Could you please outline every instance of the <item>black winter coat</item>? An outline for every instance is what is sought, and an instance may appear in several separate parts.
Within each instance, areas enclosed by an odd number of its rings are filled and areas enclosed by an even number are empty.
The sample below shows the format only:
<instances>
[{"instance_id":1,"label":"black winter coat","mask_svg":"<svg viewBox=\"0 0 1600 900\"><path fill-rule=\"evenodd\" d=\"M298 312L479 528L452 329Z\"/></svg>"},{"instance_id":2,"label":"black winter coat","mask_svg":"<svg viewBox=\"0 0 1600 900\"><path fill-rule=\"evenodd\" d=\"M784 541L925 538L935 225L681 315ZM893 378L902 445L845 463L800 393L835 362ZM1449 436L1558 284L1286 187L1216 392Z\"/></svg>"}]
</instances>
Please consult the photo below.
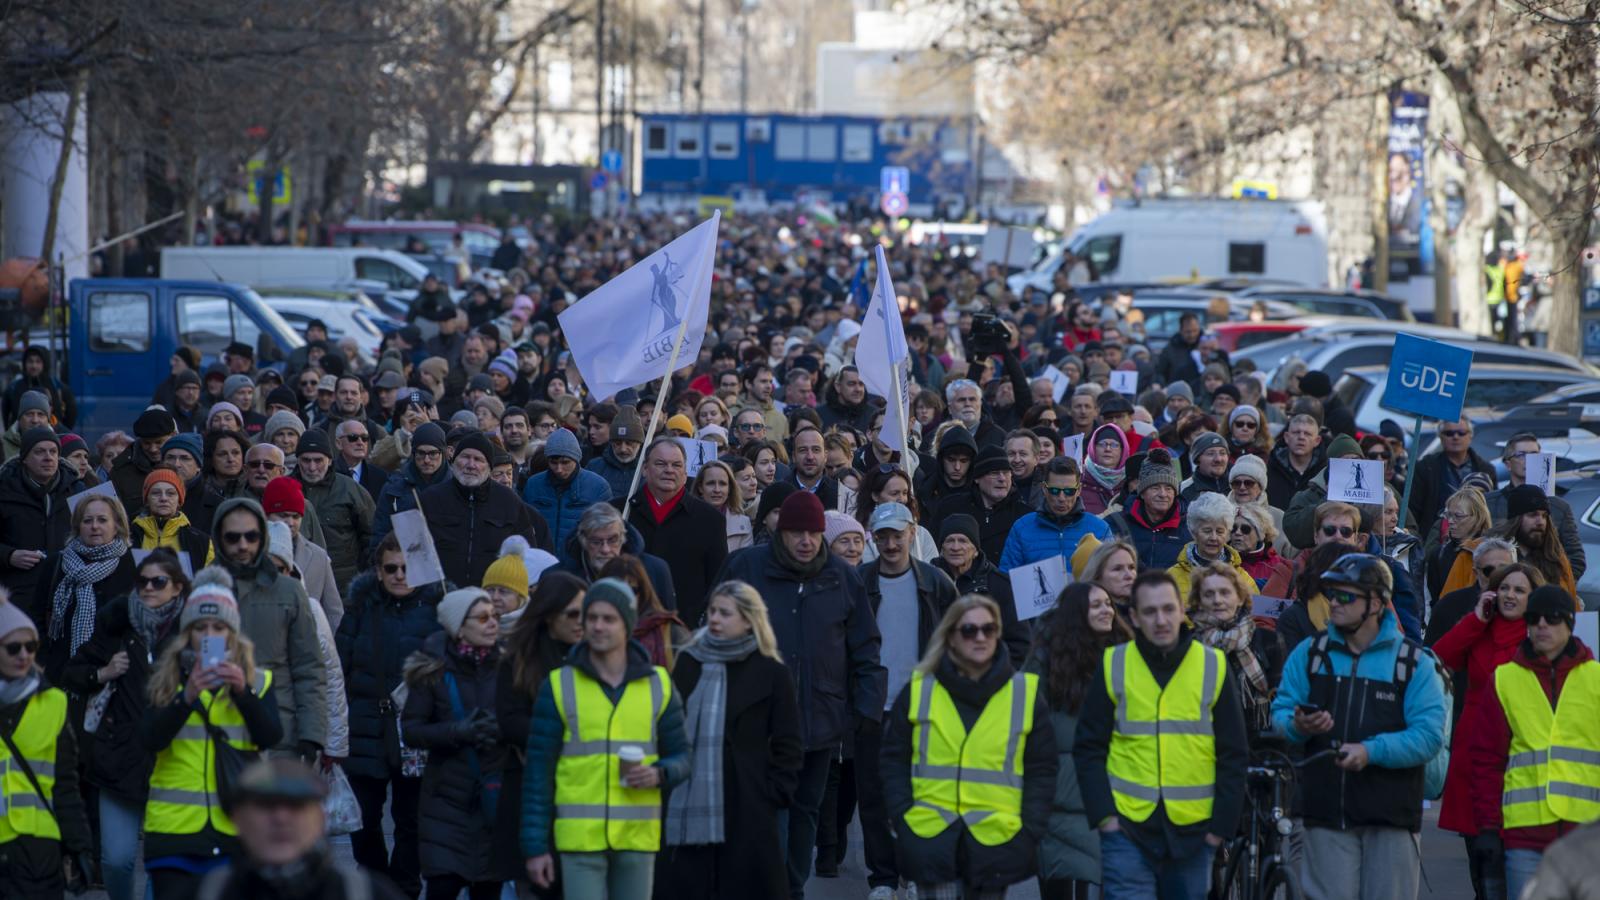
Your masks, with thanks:
<instances>
[{"instance_id":1,"label":"black winter coat","mask_svg":"<svg viewBox=\"0 0 1600 900\"><path fill-rule=\"evenodd\" d=\"M1296 494L1310 485L1311 481L1325 469L1326 463L1325 448L1320 446L1314 449L1312 458L1304 472L1297 472L1292 466L1288 447L1280 442L1273 447L1266 460L1268 473L1267 486L1268 504L1278 509L1287 511Z\"/></svg>"},{"instance_id":2,"label":"black winter coat","mask_svg":"<svg viewBox=\"0 0 1600 900\"><path fill-rule=\"evenodd\" d=\"M441 630L436 618L436 606L445 589L439 582L418 588L405 598L395 598L385 590L373 571L359 575L353 582L335 639L341 664L348 701L349 756L342 765L348 774L383 779L398 776L400 765L396 726L397 714L389 695L401 681L405 661L423 646L425 639Z\"/></svg>"},{"instance_id":3,"label":"black winter coat","mask_svg":"<svg viewBox=\"0 0 1600 900\"><path fill-rule=\"evenodd\" d=\"M106 665L117 652L127 652L129 670L114 681L108 704L96 733L83 735L84 774L88 782L120 799L142 806L146 798L154 757L139 737L143 716L149 705L147 689L151 673L164 648L178 635L178 621L175 617L157 646L149 647L131 625L128 594L121 602L110 602L100 610L94 635L64 667L62 688L87 698L106 687L96 680L96 671Z\"/></svg>"},{"instance_id":4,"label":"black winter coat","mask_svg":"<svg viewBox=\"0 0 1600 900\"><path fill-rule=\"evenodd\" d=\"M1428 534L1436 524L1449 497L1445 484L1444 470L1446 459L1442 450L1422 457L1416 464L1409 507L1413 532L1419 534ZM1492 482L1497 478L1491 463L1469 447L1469 463L1472 470L1486 474Z\"/></svg>"},{"instance_id":5,"label":"black winter coat","mask_svg":"<svg viewBox=\"0 0 1600 900\"><path fill-rule=\"evenodd\" d=\"M845 562L830 555L817 575L806 580L777 562L771 544L745 548L732 555L714 581L737 579L751 584L766 602L773 631L786 664L795 675L806 751L837 747L846 735L854 732L857 719L879 721L884 707L887 673L878 659L882 640L860 575Z\"/></svg>"},{"instance_id":6,"label":"black winter coat","mask_svg":"<svg viewBox=\"0 0 1600 900\"><path fill-rule=\"evenodd\" d=\"M913 559L912 566L916 582L919 607L916 625L918 655L925 651L928 642L948 608L958 597L957 587L944 571L933 566ZM858 568L875 620L882 600L880 580L880 558ZM893 623L896 628L906 623ZM880 634L884 629L880 626Z\"/></svg>"},{"instance_id":7,"label":"black winter coat","mask_svg":"<svg viewBox=\"0 0 1600 900\"><path fill-rule=\"evenodd\" d=\"M145 479L154 468L154 464L146 457L137 439L119 454L114 460L108 474L119 500L123 504L127 517L130 521L139 514L143 505L143 484Z\"/></svg>"},{"instance_id":8,"label":"black winter coat","mask_svg":"<svg viewBox=\"0 0 1600 900\"><path fill-rule=\"evenodd\" d=\"M59 471L52 483L42 489L34 485L19 460L0 465L0 582L20 604L30 602L41 577L49 572L49 561L57 555L66 542L71 529L70 514L66 500L71 492L68 482ZM21 549L45 551L46 558L29 569L14 568L10 561L12 552Z\"/></svg>"},{"instance_id":9,"label":"black winter coat","mask_svg":"<svg viewBox=\"0 0 1600 900\"><path fill-rule=\"evenodd\" d=\"M633 498L627 521L640 532L647 552L666 561L671 573L679 618L690 628L698 627L706 605L708 592L721 580L714 577L727 559L726 521L722 513L685 490L677 504L658 526L646 495L648 488L642 488ZM611 500L612 505L622 509L623 502L620 494Z\"/></svg>"},{"instance_id":10,"label":"black winter coat","mask_svg":"<svg viewBox=\"0 0 1600 900\"><path fill-rule=\"evenodd\" d=\"M92 848L92 839L79 786L77 745L70 711L68 721L57 736L55 761L56 778L52 792L52 800L62 837L60 841L23 835L0 846L0 894L10 900L60 900L64 897L63 853L86 853ZM14 736L33 694L27 698L0 709L0 733ZM41 682L38 692L51 687L47 679Z\"/></svg>"},{"instance_id":11,"label":"black winter coat","mask_svg":"<svg viewBox=\"0 0 1600 900\"><path fill-rule=\"evenodd\" d=\"M471 881L509 881L522 869L496 871L491 851L494 817L484 807L485 780L498 780L510 749L501 741L479 748L459 743L450 732L456 720L446 675L453 675L465 714L471 716L473 709L495 710L499 655L497 648L482 663L460 656L443 631L438 631L406 663L405 678L410 689L401 722L407 745L429 751L419 799L419 850L421 873L425 878L453 874Z\"/></svg>"},{"instance_id":12,"label":"black winter coat","mask_svg":"<svg viewBox=\"0 0 1600 900\"><path fill-rule=\"evenodd\" d=\"M1019 518L1035 510L1030 508L1019 491L1013 490L992 508L986 505L976 484L963 491L946 497L939 504L931 520L924 523L937 535L940 530L938 526L951 515L962 514L970 515L978 522L980 547L982 554L992 560L1000 559L1012 527Z\"/></svg>"},{"instance_id":13,"label":"black winter coat","mask_svg":"<svg viewBox=\"0 0 1600 900\"><path fill-rule=\"evenodd\" d=\"M1012 588L1008 575L1000 572L985 555L980 554L967 571L959 576L953 576L948 565L942 557L933 560L932 565L954 580L957 598L972 593L987 595L996 602L1002 613L1002 639L1014 669L1020 669L1026 660L1032 643L1032 629L1030 624L1017 619Z\"/></svg>"},{"instance_id":14,"label":"black winter coat","mask_svg":"<svg viewBox=\"0 0 1600 900\"><path fill-rule=\"evenodd\" d=\"M189 520L191 526L209 537L214 529L216 511L225 500L248 495L243 477L220 483L204 473L187 485L183 511Z\"/></svg>"},{"instance_id":15,"label":"black winter coat","mask_svg":"<svg viewBox=\"0 0 1600 900\"><path fill-rule=\"evenodd\" d=\"M522 755L528 743L538 686L525 694L515 686L515 668L510 654L502 654L499 668L495 712L504 744L513 751L506 757L503 781L494 830L492 854L496 866L505 866L508 870L522 872L526 858L519 842L525 766ZM530 621L519 627L539 628L537 659L533 662L544 674L539 685L564 664L571 647L552 638L543 623Z\"/></svg>"},{"instance_id":16,"label":"black winter coat","mask_svg":"<svg viewBox=\"0 0 1600 900\"><path fill-rule=\"evenodd\" d=\"M887 716L880 760L880 769L885 806L896 835L896 856L899 873L907 880L922 883L962 882L987 892L1001 892L1006 886L1034 877L1038 871L1036 847L1046 830L1055 790L1058 761L1053 729L1043 690L1038 691L1033 709L1033 726L1023 746L1022 829L1010 842L990 848L973 838L965 822L957 821L932 838L921 838L904 825L904 817L913 805L911 770L913 761L912 725L909 719L910 684L900 692ZM1005 655L997 655L987 673L977 682L962 676L947 658L935 673L938 682L949 694L965 728L971 729L989 700L1015 673Z\"/></svg>"},{"instance_id":17,"label":"black winter coat","mask_svg":"<svg viewBox=\"0 0 1600 900\"><path fill-rule=\"evenodd\" d=\"M37 660L52 682L60 683L70 656L71 621L76 607L76 601L70 601L63 612L59 638L52 638L53 597L56 589L63 579L60 554L55 554L39 565L49 574L38 582L29 615L40 629L41 643ZM133 589L137 569L131 553L126 553L118 561L116 569L94 586L97 614L113 603L124 602Z\"/></svg>"},{"instance_id":18,"label":"black winter coat","mask_svg":"<svg viewBox=\"0 0 1600 900\"><path fill-rule=\"evenodd\" d=\"M456 585L479 585L487 568L499 557L501 543L513 534L522 536L534 547L551 550L548 526L542 516L525 503L510 489L489 480L474 488L465 487L451 477L422 491L420 507L428 523L446 578ZM719 532L719 538L725 543L725 533Z\"/></svg>"},{"instance_id":19,"label":"black winter coat","mask_svg":"<svg viewBox=\"0 0 1600 900\"><path fill-rule=\"evenodd\" d=\"M790 807L804 756L793 680L786 665L758 653L728 664L723 753L725 841L714 847L664 847L659 856L655 900L714 897L781 897L787 894L785 855L779 836L779 812ZM699 682L703 665L689 653L680 654L672 677L678 693L687 701Z\"/></svg>"}]
</instances>

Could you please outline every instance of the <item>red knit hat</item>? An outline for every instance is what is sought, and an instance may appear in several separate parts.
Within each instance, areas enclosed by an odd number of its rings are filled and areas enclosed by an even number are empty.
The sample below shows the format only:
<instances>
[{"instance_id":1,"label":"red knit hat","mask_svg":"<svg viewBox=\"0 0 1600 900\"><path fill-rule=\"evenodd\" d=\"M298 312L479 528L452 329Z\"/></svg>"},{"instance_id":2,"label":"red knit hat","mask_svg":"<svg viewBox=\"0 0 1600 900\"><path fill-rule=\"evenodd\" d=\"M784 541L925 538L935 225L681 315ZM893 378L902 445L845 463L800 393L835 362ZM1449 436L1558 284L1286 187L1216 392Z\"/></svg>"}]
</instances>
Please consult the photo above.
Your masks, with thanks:
<instances>
[{"instance_id":1,"label":"red knit hat","mask_svg":"<svg viewBox=\"0 0 1600 900\"><path fill-rule=\"evenodd\" d=\"M781 506L777 527L778 531L798 531L816 533L824 533L826 529L825 511L822 504L815 494L801 489L787 497Z\"/></svg>"},{"instance_id":2,"label":"red knit hat","mask_svg":"<svg viewBox=\"0 0 1600 900\"><path fill-rule=\"evenodd\" d=\"M141 497L147 497L152 486L159 483L165 483L174 487L178 496L178 503L180 507L184 504L186 493L184 482L177 472L169 468L156 468L151 471L144 480Z\"/></svg>"},{"instance_id":3,"label":"red knit hat","mask_svg":"<svg viewBox=\"0 0 1600 900\"><path fill-rule=\"evenodd\" d=\"M265 514L288 513L303 516L305 509L305 501L302 488L299 482L292 478L281 476L269 481L263 491L262 504Z\"/></svg>"}]
</instances>

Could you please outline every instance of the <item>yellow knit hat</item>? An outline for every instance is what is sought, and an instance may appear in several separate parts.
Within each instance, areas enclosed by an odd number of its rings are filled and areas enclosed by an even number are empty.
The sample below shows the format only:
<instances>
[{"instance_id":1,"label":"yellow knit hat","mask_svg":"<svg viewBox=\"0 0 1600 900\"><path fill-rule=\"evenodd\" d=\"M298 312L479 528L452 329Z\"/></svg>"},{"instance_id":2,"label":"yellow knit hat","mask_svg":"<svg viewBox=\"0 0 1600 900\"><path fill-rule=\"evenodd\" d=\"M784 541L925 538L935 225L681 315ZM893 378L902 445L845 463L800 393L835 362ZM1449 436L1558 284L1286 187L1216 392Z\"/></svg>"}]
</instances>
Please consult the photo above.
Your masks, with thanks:
<instances>
[{"instance_id":1,"label":"yellow knit hat","mask_svg":"<svg viewBox=\"0 0 1600 900\"><path fill-rule=\"evenodd\" d=\"M497 586L510 590L525 600L528 596L528 579L526 567L520 555L508 554L497 559L486 570L481 586L485 589Z\"/></svg>"},{"instance_id":2,"label":"yellow knit hat","mask_svg":"<svg viewBox=\"0 0 1600 900\"><path fill-rule=\"evenodd\" d=\"M1082 537L1070 559L1070 565L1074 581L1082 580L1090 556L1102 544L1092 533L1085 533Z\"/></svg>"}]
</instances>

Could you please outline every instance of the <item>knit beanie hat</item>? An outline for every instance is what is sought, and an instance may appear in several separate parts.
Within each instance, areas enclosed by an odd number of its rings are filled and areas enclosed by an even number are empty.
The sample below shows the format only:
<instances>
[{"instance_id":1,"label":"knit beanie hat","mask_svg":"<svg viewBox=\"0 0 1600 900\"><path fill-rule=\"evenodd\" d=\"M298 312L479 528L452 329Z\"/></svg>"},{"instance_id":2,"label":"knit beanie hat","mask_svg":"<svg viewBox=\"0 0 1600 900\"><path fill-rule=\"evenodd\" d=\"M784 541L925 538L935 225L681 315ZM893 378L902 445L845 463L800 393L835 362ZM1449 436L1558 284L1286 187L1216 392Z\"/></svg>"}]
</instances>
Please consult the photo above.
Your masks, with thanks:
<instances>
[{"instance_id":1,"label":"knit beanie hat","mask_svg":"<svg viewBox=\"0 0 1600 900\"><path fill-rule=\"evenodd\" d=\"M295 563L292 531L287 523L279 521L268 522L267 533L269 554L293 567Z\"/></svg>"},{"instance_id":2,"label":"knit beanie hat","mask_svg":"<svg viewBox=\"0 0 1600 900\"><path fill-rule=\"evenodd\" d=\"M681 432L686 436L692 436L695 432L695 428L689 417L680 413L672 416L666 421L666 428L668 432L677 431Z\"/></svg>"},{"instance_id":3,"label":"knit beanie hat","mask_svg":"<svg viewBox=\"0 0 1600 900\"><path fill-rule=\"evenodd\" d=\"M1245 453L1239 457L1229 472L1229 480L1242 476L1254 479L1264 490L1268 483L1267 468L1265 462L1259 457Z\"/></svg>"},{"instance_id":4,"label":"knit beanie hat","mask_svg":"<svg viewBox=\"0 0 1600 900\"><path fill-rule=\"evenodd\" d=\"M456 446L456 455L459 459L460 454L468 450L472 450L481 454L486 462L492 460L494 453L493 443L481 431L475 431L463 436Z\"/></svg>"},{"instance_id":5,"label":"knit beanie hat","mask_svg":"<svg viewBox=\"0 0 1600 900\"><path fill-rule=\"evenodd\" d=\"M630 586L624 581L614 578L603 578L593 583L584 595L583 608L585 615L596 602L603 602L612 605L624 620L627 630L631 634L636 624L638 616L636 595Z\"/></svg>"},{"instance_id":6,"label":"knit beanie hat","mask_svg":"<svg viewBox=\"0 0 1600 900\"><path fill-rule=\"evenodd\" d=\"M304 424L297 414L286 410L280 410L269 417L266 422L261 433L264 440L271 442L273 436L283 429L293 430L297 436L304 435L306 429Z\"/></svg>"},{"instance_id":7,"label":"knit beanie hat","mask_svg":"<svg viewBox=\"0 0 1600 900\"><path fill-rule=\"evenodd\" d=\"M1069 569L1074 580L1082 580L1084 576L1090 556L1100 547L1102 542L1092 533L1085 532L1079 541L1069 561Z\"/></svg>"},{"instance_id":8,"label":"knit beanie hat","mask_svg":"<svg viewBox=\"0 0 1600 900\"><path fill-rule=\"evenodd\" d=\"M1165 391L1168 399L1181 396L1193 403L1194 399L1194 393L1192 388L1186 381L1178 380L1166 386Z\"/></svg>"},{"instance_id":9,"label":"knit beanie hat","mask_svg":"<svg viewBox=\"0 0 1600 900\"><path fill-rule=\"evenodd\" d=\"M972 477L976 479L998 471L1010 471L1009 461L1003 448L989 445L980 450L973 466Z\"/></svg>"},{"instance_id":10,"label":"knit beanie hat","mask_svg":"<svg viewBox=\"0 0 1600 900\"><path fill-rule=\"evenodd\" d=\"M438 603L436 609L436 619L453 640L457 637L466 618L474 605L480 601L491 603L486 592L480 587L467 587L448 592Z\"/></svg>"},{"instance_id":11,"label":"knit beanie hat","mask_svg":"<svg viewBox=\"0 0 1600 900\"><path fill-rule=\"evenodd\" d=\"M956 513L945 517L941 525L939 536L939 542L941 546L948 537L958 534L965 536L975 547L981 547L979 526L976 518L968 514Z\"/></svg>"},{"instance_id":12,"label":"knit beanie hat","mask_svg":"<svg viewBox=\"0 0 1600 900\"><path fill-rule=\"evenodd\" d=\"M227 398L231 398L236 391L247 387L254 388L254 383L249 376L242 374L235 374L227 377L224 381L222 397Z\"/></svg>"},{"instance_id":13,"label":"knit beanie hat","mask_svg":"<svg viewBox=\"0 0 1600 900\"><path fill-rule=\"evenodd\" d=\"M1526 606L1525 617L1531 617L1535 615L1552 616L1561 616L1571 626L1575 620L1577 604L1572 596L1560 585L1546 584L1535 589L1529 596ZM4 633L5 625L0 621L0 634Z\"/></svg>"},{"instance_id":14,"label":"knit beanie hat","mask_svg":"<svg viewBox=\"0 0 1600 900\"><path fill-rule=\"evenodd\" d=\"M1210 431L1197 434L1192 441L1190 448L1190 461L1198 461L1202 455L1210 449L1219 448L1227 451L1227 442L1223 437ZM1141 485L1145 484L1141 479Z\"/></svg>"},{"instance_id":15,"label":"knit beanie hat","mask_svg":"<svg viewBox=\"0 0 1600 900\"><path fill-rule=\"evenodd\" d=\"M855 518L844 513L834 510L825 511L824 540L830 547L835 539L845 534L852 533L860 534L865 537L865 530Z\"/></svg>"},{"instance_id":16,"label":"knit beanie hat","mask_svg":"<svg viewBox=\"0 0 1600 900\"><path fill-rule=\"evenodd\" d=\"M474 429L478 428L478 422L474 410L463 409L457 411L450 417L449 422L453 429L456 426Z\"/></svg>"},{"instance_id":17,"label":"knit beanie hat","mask_svg":"<svg viewBox=\"0 0 1600 900\"><path fill-rule=\"evenodd\" d=\"M1180 489L1181 480L1171 456L1162 448L1155 448L1148 452L1139 474L1139 484L1141 491L1154 484L1167 484L1176 491Z\"/></svg>"},{"instance_id":18,"label":"knit beanie hat","mask_svg":"<svg viewBox=\"0 0 1600 900\"><path fill-rule=\"evenodd\" d=\"M798 490L783 501L777 524L777 531L799 531L815 533L824 533L826 524L823 506L815 494L804 490Z\"/></svg>"},{"instance_id":19,"label":"knit beanie hat","mask_svg":"<svg viewBox=\"0 0 1600 900\"><path fill-rule=\"evenodd\" d=\"M1332 391L1332 384L1330 376L1321 370L1311 370L1304 373L1300 379L1299 386L1302 394L1316 398L1324 398L1330 395Z\"/></svg>"},{"instance_id":20,"label":"knit beanie hat","mask_svg":"<svg viewBox=\"0 0 1600 900\"><path fill-rule=\"evenodd\" d=\"M145 439L164 438L172 434L177 430L175 420L171 413L163 407L156 406L147 409L139 415L135 421L133 430L136 438Z\"/></svg>"},{"instance_id":21,"label":"knit beanie hat","mask_svg":"<svg viewBox=\"0 0 1600 900\"><path fill-rule=\"evenodd\" d=\"M149 473L144 480L140 498L147 498L150 490L155 484L164 483L171 485L177 491L179 507L183 505L186 493L186 489L183 481L176 471L168 468L156 468Z\"/></svg>"},{"instance_id":22,"label":"knit beanie hat","mask_svg":"<svg viewBox=\"0 0 1600 900\"><path fill-rule=\"evenodd\" d=\"M528 596L529 580L524 562L519 554L508 554L498 558L488 567L482 580L482 587L486 589L490 587L500 587L510 590L525 600Z\"/></svg>"},{"instance_id":23,"label":"knit beanie hat","mask_svg":"<svg viewBox=\"0 0 1600 900\"><path fill-rule=\"evenodd\" d=\"M242 424L244 420L244 415L237 406L224 400L213 405L207 415L207 428L210 428L212 419L220 412L229 412Z\"/></svg>"},{"instance_id":24,"label":"knit beanie hat","mask_svg":"<svg viewBox=\"0 0 1600 900\"><path fill-rule=\"evenodd\" d=\"M302 458L312 454L319 454L327 457L331 460L334 456L328 432L319 428L306 430L302 435L297 447L297 455Z\"/></svg>"},{"instance_id":25,"label":"knit beanie hat","mask_svg":"<svg viewBox=\"0 0 1600 900\"><path fill-rule=\"evenodd\" d=\"M219 620L236 632L240 630L240 616L232 576L221 565L211 565L200 570L195 576L193 585L180 617L179 627L181 632L200 619L210 618Z\"/></svg>"},{"instance_id":26,"label":"knit beanie hat","mask_svg":"<svg viewBox=\"0 0 1600 900\"><path fill-rule=\"evenodd\" d=\"M488 372L499 372L514 383L518 378L518 359L514 350L508 349L503 351L488 364Z\"/></svg>"},{"instance_id":27,"label":"knit beanie hat","mask_svg":"<svg viewBox=\"0 0 1600 900\"><path fill-rule=\"evenodd\" d=\"M793 483L776 481L761 492L755 519L756 524L764 522L772 511L780 509L782 504L794 493L800 489Z\"/></svg>"},{"instance_id":28,"label":"knit beanie hat","mask_svg":"<svg viewBox=\"0 0 1600 900\"><path fill-rule=\"evenodd\" d=\"M89 447L83 437L75 433L67 432L59 435L60 455L64 457L79 450L89 451Z\"/></svg>"},{"instance_id":29,"label":"knit beanie hat","mask_svg":"<svg viewBox=\"0 0 1600 900\"><path fill-rule=\"evenodd\" d=\"M168 452L174 449L180 450L189 454L197 464L203 460L203 438L197 433L184 433L175 435L167 440L162 447L163 456Z\"/></svg>"},{"instance_id":30,"label":"knit beanie hat","mask_svg":"<svg viewBox=\"0 0 1600 900\"><path fill-rule=\"evenodd\" d=\"M8 600L0 600L0 637L4 637L20 630L32 631L36 639L40 636L37 627L28 615L18 606Z\"/></svg>"},{"instance_id":31,"label":"knit beanie hat","mask_svg":"<svg viewBox=\"0 0 1600 900\"><path fill-rule=\"evenodd\" d=\"M263 512L267 515L288 513L303 516L305 511L305 501L302 486L298 480L285 476L280 476L269 481L263 490L262 499Z\"/></svg>"},{"instance_id":32,"label":"knit beanie hat","mask_svg":"<svg viewBox=\"0 0 1600 900\"><path fill-rule=\"evenodd\" d=\"M435 422L428 422L417 428L413 434L411 444L413 453L425 446L442 452L447 447L447 439L443 428Z\"/></svg>"},{"instance_id":33,"label":"knit beanie hat","mask_svg":"<svg viewBox=\"0 0 1600 900\"><path fill-rule=\"evenodd\" d=\"M48 415L50 411L50 400L48 395L42 392L29 390L23 393L20 398L17 411L18 415L31 411L39 411Z\"/></svg>"},{"instance_id":34,"label":"knit beanie hat","mask_svg":"<svg viewBox=\"0 0 1600 900\"><path fill-rule=\"evenodd\" d=\"M582 463L582 453L576 437L570 430L563 428L557 428L545 443L544 450L547 459L559 457L568 459Z\"/></svg>"},{"instance_id":35,"label":"knit beanie hat","mask_svg":"<svg viewBox=\"0 0 1600 900\"><path fill-rule=\"evenodd\" d=\"M1230 430L1234 422L1241 418L1248 418L1256 422L1259 426L1262 420L1259 410L1254 406L1246 404L1241 404L1232 409L1228 414L1226 419L1226 423Z\"/></svg>"},{"instance_id":36,"label":"knit beanie hat","mask_svg":"<svg viewBox=\"0 0 1600 900\"><path fill-rule=\"evenodd\" d=\"M1543 511L1548 513L1549 507L1548 499L1542 489L1534 485L1525 483L1508 489L1504 492L1507 506L1507 520L1514 520L1527 513Z\"/></svg>"},{"instance_id":37,"label":"knit beanie hat","mask_svg":"<svg viewBox=\"0 0 1600 900\"><path fill-rule=\"evenodd\" d=\"M299 401L293 390L286 386L280 385L268 393L264 405L269 408L274 405L294 409L299 408Z\"/></svg>"},{"instance_id":38,"label":"knit beanie hat","mask_svg":"<svg viewBox=\"0 0 1600 900\"><path fill-rule=\"evenodd\" d=\"M503 401L492 395L479 398L473 405L473 413L483 409L487 408L496 419L503 418L505 410L505 405Z\"/></svg>"},{"instance_id":39,"label":"knit beanie hat","mask_svg":"<svg viewBox=\"0 0 1600 900\"><path fill-rule=\"evenodd\" d=\"M59 450L61 440L49 426L38 426L24 431L20 437L20 456L26 457L38 443L49 442L56 444Z\"/></svg>"},{"instance_id":40,"label":"knit beanie hat","mask_svg":"<svg viewBox=\"0 0 1600 900\"><path fill-rule=\"evenodd\" d=\"M1364 459L1365 455L1354 438L1345 434L1340 434L1332 440L1328 447L1327 458L1334 459L1352 456Z\"/></svg>"}]
</instances>

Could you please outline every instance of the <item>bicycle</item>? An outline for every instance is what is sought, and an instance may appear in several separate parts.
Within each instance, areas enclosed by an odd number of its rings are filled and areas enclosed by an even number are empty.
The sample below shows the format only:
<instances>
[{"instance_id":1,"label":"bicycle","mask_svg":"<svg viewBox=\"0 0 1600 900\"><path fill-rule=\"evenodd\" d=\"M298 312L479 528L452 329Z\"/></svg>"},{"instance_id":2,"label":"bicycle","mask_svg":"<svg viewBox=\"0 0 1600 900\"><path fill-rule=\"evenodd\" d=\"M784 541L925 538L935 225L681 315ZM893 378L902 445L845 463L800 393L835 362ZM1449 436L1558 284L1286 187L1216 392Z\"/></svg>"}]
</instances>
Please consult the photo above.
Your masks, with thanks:
<instances>
[{"instance_id":1,"label":"bicycle","mask_svg":"<svg viewBox=\"0 0 1600 900\"><path fill-rule=\"evenodd\" d=\"M1223 844L1213 871L1212 900L1302 900L1302 891L1283 851L1283 843L1293 831L1293 823L1289 813L1289 788L1296 783L1296 770L1326 757L1338 755L1339 749L1336 741L1334 746L1297 761L1278 749L1256 750L1247 769L1248 821L1240 834Z\"/></svg>"}]
</instances>

